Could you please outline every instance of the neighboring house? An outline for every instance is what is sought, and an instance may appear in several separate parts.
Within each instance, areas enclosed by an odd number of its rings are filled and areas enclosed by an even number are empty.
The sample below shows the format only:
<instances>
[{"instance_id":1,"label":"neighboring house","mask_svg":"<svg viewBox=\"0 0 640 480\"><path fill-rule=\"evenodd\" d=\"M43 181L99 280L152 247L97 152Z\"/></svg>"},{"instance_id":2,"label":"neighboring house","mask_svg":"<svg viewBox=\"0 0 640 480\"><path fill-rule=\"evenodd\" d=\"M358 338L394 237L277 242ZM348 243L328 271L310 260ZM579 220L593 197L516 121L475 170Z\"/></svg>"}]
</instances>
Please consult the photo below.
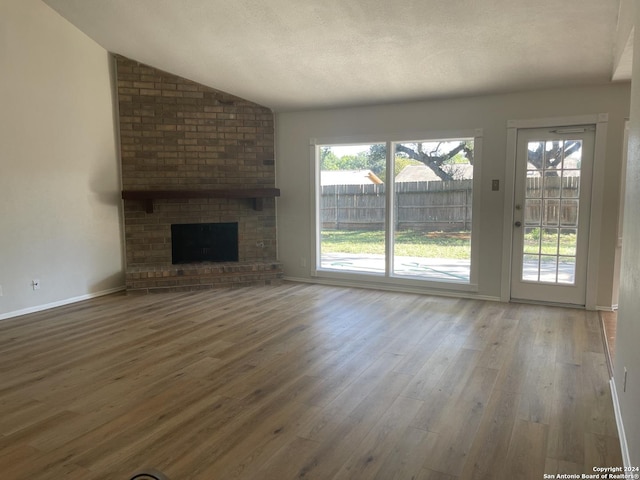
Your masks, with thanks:
<instances>
[{"instance_id":1,"label":"neighboring house","mask_svg":"<svg viewBox=\"0 0 640 480\"><path fill-rule=\"evenodd\" d=\"M429 167L425 165L407 165L395 178L395 182L413 182L436 181L441 181L442 179ZM467 164L454 164L452 165L445 165L443 168L444 171L452 175L455 180L473 179L473 165Z\"/></svg>"},{"instance_id":2,"label":"neighboring house","mask_svg":"<svg viewBox=\"0 0 640 480\"><path fill-rule=\"evenodd\" d=\"M408 165L395 178L395 183L404 182L418 182L441 181L442 179L430 168L425 165ZM453 176L454 180L464 180L473 178L473 165L469 164L444 165L443 170ZM580 176L579 166L576 159L567 159L565 166L564 177L575 176ZM532 164L528 163L528 177L539 177L541 172Z\"/></svg>"}]
</instances>

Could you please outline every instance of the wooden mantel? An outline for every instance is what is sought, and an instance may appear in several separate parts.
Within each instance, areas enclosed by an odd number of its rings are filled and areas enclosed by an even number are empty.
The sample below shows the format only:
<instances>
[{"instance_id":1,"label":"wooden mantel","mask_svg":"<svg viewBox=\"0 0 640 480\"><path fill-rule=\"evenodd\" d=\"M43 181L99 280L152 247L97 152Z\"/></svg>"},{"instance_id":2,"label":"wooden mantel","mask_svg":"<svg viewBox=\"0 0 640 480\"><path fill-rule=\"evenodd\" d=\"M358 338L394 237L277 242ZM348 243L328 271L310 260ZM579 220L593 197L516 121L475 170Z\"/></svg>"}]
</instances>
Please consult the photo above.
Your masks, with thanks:
<instances>
[{"instance_id":1,"label":"wooden mantel","mask_svg":"<svg viewBox=\"0 0 640 480\"><path fill-rule=\"evenodd\" d=\"M153 213L154 208L153 201L160 199L185 199L208 198L239 199L251 199L253 202L253 209L260 212L263 208L263 198L280 197L280 189L274 188L255 188L251 189L226 189L204 190L122 190L122 199L127 200L139 200L145 202L146 213Z\"/></svg>"}]
</instances>

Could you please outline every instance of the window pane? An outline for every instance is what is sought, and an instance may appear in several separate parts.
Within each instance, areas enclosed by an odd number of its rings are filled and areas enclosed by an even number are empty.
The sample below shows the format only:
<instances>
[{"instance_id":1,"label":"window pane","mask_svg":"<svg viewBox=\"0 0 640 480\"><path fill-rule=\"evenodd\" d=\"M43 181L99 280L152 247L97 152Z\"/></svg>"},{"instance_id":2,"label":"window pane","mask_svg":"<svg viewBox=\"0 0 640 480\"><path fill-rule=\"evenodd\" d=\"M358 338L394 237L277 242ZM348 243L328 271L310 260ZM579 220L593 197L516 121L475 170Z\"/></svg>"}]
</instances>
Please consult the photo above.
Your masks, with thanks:
<instances>
[{"instance_id":1,"label":"window pane","mask_svg":"<svg viewBox=\"0 0 640 480\"><path fill-rule=\"evenodd\" d=\"M558 255L558 229L549 228L545 228L542 232L541 247L541 253L549 255Z\"/></svg>"},{"instance_id":2,"label":"window pane","mask_svg":"<svg viewBox=\"0 0 640 480\"><path fill-rule=\"evenodd\" d=\"M540 227L535 227L533 228L525 228L524 239L524 250L523 250L525 254L540 254Z\"/></svg>"},{"instance_id":3,"label":"window pane","mask_svg":"<svg viewBox=\"0 0 640 480\"><path fill-rule=\"evenodd\" d=\"M564 157L563 167L565 170L569 169L580 170L581 166L582 154L582 140L564 140Z\"/></svg>"},{"instance_id":4,"label":"window pane","mask_svg":"<svg viewBox=\"0 0 640 480\"><path fill-rule=\"evenodd\" d=\"M558 274L558 283L569 284L575 284L575 257L559 257Z\"/></svg>"},{"instance_id":5,"label":"window pane","mask_svg":"<svg viewBox=\"0 0 640 480\"><path fill-rule=\"evenodd\" d=\"M542 178L539 176L531 176L526 179L526 183L525 198L528 199L538 199L542 198ZM535 172L539 173L538 171Z\"/></svg>"},{"instance_id":6,"label":"window pane","mask_svg":"<svg viewBox=\"0 0 640 480\"><path fill-rule=\"evenodd\" d=\"M364 273L385 274L385 192L384 177L386 161L386 144L374 144L372 145L342 145L324 146L320 148L320 183L321 187L320 204L321 225L320 248L320 268Z\"/></svg>"},{"instance_id":7,"label":"window pane","mask_svg":"<svg viewBox=\"0 0 640 480\"><path fill-rule=\"evenodd\" d=\"M544 163L544 168L546 171L551 170L555 170L561 168L563 160L564 149L562 141L547 141L545 146Z\"/></svg>"},{"instance_id":8,"label":"window pane","mask_svg":"<svg viewBox=\"0 0 640 480\"><path fill-rule=\"evenodd\" d=\"M554 199L552 200L544 200L544 217L543 224L546 225L556 226L559 224L560 206L560 200Z\"/></svg>"},{"instance_id":9,"label":"window pane","mask_svg":"<svg viewBox=\"0 0 640 480\"><path fill-rule=\"evenodd\" d=\"M542 255L540 258L540 277L539 281L542 282L556 283L557 279L558 259L556 256L550 256Z\"/></svg>"},{"instance_id":10,"label":"window pane","mask_svg":"<svg viewBox=\"0 0 640 480\"><path fill-rule=\"evenodd\" d=\"M395 175L394 180L394 247L393 274L397 276L422 278L430 280L469 283L470 277L471 236L473 187L473 139L461 140L419 141L394 144Z\"/></svg>"},{"instance_id":11,"label":"window pane","mask_svg":"<svg viewBox=\"0 0 640 480\"><path fill-rule=\"evenodd\" d=\"M577 229L564 228L560 230L560 239L559 250L561 255L570 256L576 256L577 234Z\"/></svg>"},{"instance_id":12,"label":"window pane","mask_svg":"<svg viewBox=\"0 0 640 480\"><path fill-rule=\"evenodd\" d=\"M525 221L525 225L541 225L541 211L542 201L538 199L526 199L525 202L525 216L524 214Z\"/></svg>"},{"instance_id":13,"label":"window pane","mask_svg":"<svg viewBox=\"0 0 640 480\"><path fill-rule=\"evenodd\" d=\"M527 177L539 177L544 157L544 150L545 142L534 141L532 142L528 142L527 159Z\"/></svg>"},{"instance_id":14,"label":"window pane","mask_svg":"<svg viewBox=\"0 0 640 480\"><path fill-rule=\"evenodd\" d=\"M560 198L561 190L561 178L556 170L553 170L544 172L544 190L543 192L544 198Z\"/></svg>"},{"instance_id":15,"label":"window pane","mask_svg":"<svg viewBox=\"0 0 640 480\"><path fill-rule=\"evenodd\" d=\"M537 282L539 278L539 261L540 257L537 255L523 255L523 264L522 281L533 281Z\"/></svg>"},{"instance_id":16,"label":"window pane","mask_svg":"<svg viewBox=\"0 0 640 480\"><path fill-rule=\"evenodd\" d=\"M562 198L578 198L580 191L580 170L563 170L562 191Z\"/></svg>"},{"instance_id":17,"label":"window pane","mask_svg":"<svg viewBox=\"0 0 640 480\"><path fill-rule=\"evenodd\" d=\"M577 226L578 222L578 200L562 200L561 207L561 217L560 222L562 226Z\"/></svg>"}]
</instances>

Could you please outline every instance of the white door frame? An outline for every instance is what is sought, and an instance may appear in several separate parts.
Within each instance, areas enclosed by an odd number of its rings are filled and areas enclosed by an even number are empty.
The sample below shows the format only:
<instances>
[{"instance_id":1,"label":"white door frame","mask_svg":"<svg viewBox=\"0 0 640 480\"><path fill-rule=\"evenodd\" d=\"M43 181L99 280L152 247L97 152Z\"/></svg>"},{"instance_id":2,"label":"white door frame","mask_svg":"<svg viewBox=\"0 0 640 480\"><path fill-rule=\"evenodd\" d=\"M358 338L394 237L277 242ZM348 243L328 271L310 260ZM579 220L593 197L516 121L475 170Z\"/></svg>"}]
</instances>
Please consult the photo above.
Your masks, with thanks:
<instances>
[{"instance_id":1,"label":"white door frame","mask_svg":"<svg viewBox=\"0 0 640 480\"><path fill-rule=\"evenodd\" d=\"M591 124L596 125L594 152L593 177L591 189L591 204L589 234L589 245L587 262L586 295L585 309L595 311L597 304L598 278L599 270L600 243L604 189L606 143L608 120L608 113L596 114L562 117L521 120L508 120L507 127L506 162L504 188L503 250L501 281L501 300L508 303L511 298L511 284L514 202L515 188L515 174L517 147L517 134L519 129L562 127Z\"/></svg>"},{"instance_id":2,"label":"white door frame","mask_svg":"<svg viewBox=\"0 0 640 480\"><path fill-rule=\"evenodd\" d=\"M623 221L625 205L626 177L628 158L629 128L629 120L626 118L624 126L621 173L619 178L620 182L620 189L619 206L617 224L617 235L616 250L614 262L613 288L612 293L611 310L618 310L619 292L620 278L623 225Z\"/></svg>"}]
</instances>

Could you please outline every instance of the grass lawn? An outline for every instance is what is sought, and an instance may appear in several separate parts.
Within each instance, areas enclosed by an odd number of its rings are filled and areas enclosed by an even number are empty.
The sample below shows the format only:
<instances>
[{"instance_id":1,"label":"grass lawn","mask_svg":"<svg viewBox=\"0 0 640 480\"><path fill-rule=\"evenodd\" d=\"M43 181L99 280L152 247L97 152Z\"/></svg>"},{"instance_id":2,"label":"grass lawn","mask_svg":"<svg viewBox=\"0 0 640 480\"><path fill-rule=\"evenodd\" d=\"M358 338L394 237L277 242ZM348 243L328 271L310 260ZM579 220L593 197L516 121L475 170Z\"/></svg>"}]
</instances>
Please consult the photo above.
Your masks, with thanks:
<instances>
[{"instance_id":1,"label":"grass lawn","mask_svg":"<svg viewBox=\"0 0 640 480\"><path fill-rule=\"evenodd\" d=\"M470 259L470 232L424 232L408 230L395 233L395 255L427 258ZM384 231L344 230L324 230L322 234L322 253L375 254L384 255L385 251ZM575 255L576 241L576 234L561 234L558 242L557 236L543 232L541 243L539 232L534 232L525 236L525 253L537 255L539 247L542 255Z\"/></svg>"},{"instance_id":2,"label":"grass lawn","mask_svg":"<svg viewBox=\"0 0 640 480\"><path fill-rule=\"evenodd\" d=\"M557 229L551 229L541 230L536 228L532 232L525 234L524 241L524 254L538 254L538 249L542 255L565 255L574 256L576 253L576 247L577 239L575 233L561 233L558 240Z\"/></svg>"},{"instance_id":3,"label":"grass lawn","mask_svg":"<svg viewBox=\"0 0 640 480\"><path fill-rule=\"evenodd\" d=\"M470 259L470 232L422 232L408 231L397 232L395 239L395 255L430 258ZM322 253L375 254L383 255L385 251L384 231L368 231L324 230L322 234Z\"/></svg>"}]
</instances>

